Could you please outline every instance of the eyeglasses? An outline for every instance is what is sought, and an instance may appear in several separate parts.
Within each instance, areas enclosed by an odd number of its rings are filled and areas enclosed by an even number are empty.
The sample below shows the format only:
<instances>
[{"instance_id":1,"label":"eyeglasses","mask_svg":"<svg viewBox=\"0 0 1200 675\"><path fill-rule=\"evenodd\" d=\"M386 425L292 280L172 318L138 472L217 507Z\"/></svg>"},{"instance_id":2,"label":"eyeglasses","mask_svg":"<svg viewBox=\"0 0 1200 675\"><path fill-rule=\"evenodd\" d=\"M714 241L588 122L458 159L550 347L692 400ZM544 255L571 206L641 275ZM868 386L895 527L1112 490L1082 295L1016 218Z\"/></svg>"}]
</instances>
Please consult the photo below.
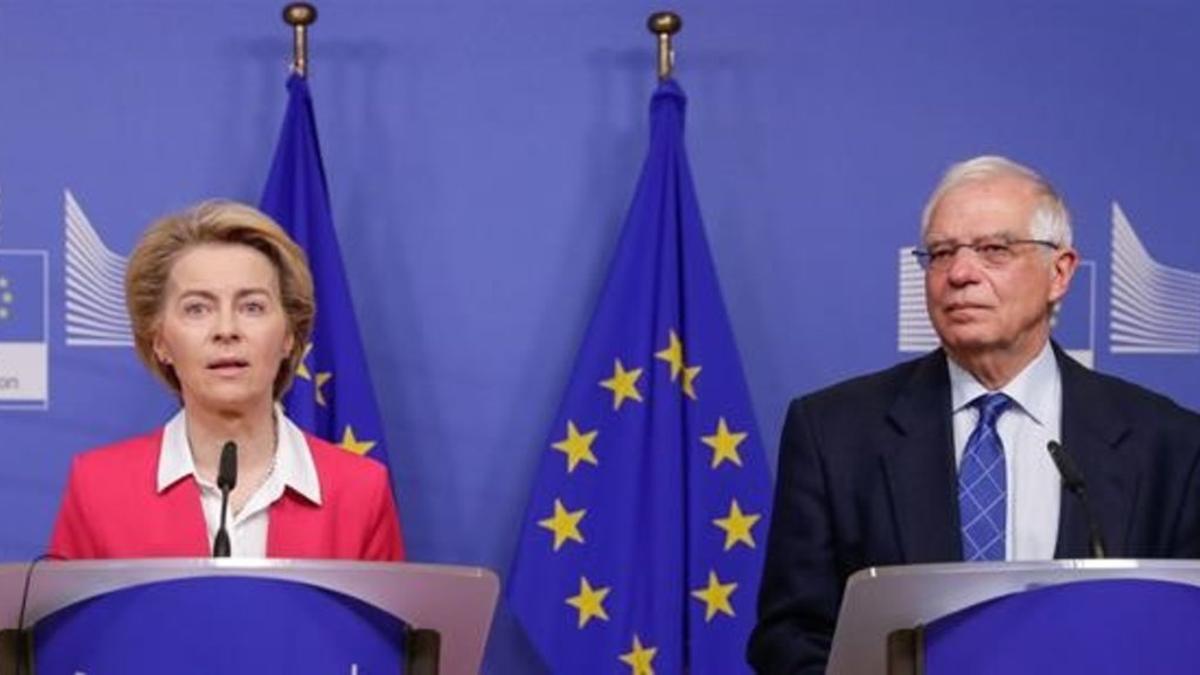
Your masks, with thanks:
<instances>
[{"instance_id":1,"label":"eyeglasses","mask_svg":"<svg viewBox=\"0 0 1200 675\"><path fill-rule=\"evenodd\" d=\"M943 271L949 268L960 249L970 249L985 266L994 269L1002 268L1009 264L1019 253L1014 248L1021 245L1039 245L1058 250L1059 245L1051 241L1031 239L985 239L971 243L955 243L937 244L927 249L915 249L911 252L925 271Z\"/></svg>"}]
</instances>

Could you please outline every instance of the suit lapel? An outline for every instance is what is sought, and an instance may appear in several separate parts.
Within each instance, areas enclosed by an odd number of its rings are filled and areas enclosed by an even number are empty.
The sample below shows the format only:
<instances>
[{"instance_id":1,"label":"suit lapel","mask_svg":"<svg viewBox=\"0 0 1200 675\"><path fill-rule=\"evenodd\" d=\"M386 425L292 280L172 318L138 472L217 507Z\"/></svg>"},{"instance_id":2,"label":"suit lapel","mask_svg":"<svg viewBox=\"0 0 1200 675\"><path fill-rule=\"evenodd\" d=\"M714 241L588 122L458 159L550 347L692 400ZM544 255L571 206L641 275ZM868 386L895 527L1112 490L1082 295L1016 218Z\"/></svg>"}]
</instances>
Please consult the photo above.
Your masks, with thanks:
<instances>
[{"instance_id":1,"label":"suit lapel","mask_svg":"<svg viewBox=\"0 0 1200 675\"><path fill-rule=\"evenodd\" d=\"M297 558L331 558L329 544L322 537L328 530L323 521L325 514L319 507L290 489L286 489L281 497L269 507L269 516L267 550L268 557Z\"/></svg>"},{"instance_id":2,"label":"suit lapel","mask_svg":"<svg viewBox=\"0 0 1200 675\"><path fill-rule=\"evenodd\" d=\"M944 353L939 349L916 363L912 375L889 411L888 418L894 432L894 443L883 455L900 547L905 562L913 563L962 560L950 413L951 404L948 373Z\"/></svg>"},{"instance_id":3,"label":"suit lapel","mask_svg":"<svg viewBox=\"0 0 1200 675\"><path fill-rule=\"evenodd\" d=\"M1122 451L1121 445L1128 435L1130 427L1122 410L1105 396L1098 376L1077 363L1055 346L1062 382L1062 445L1078 466L1084 478L1091 507L1102 531L1109 556L1122 556L1127 549L1127 535L1139 480L1138 469L1130 453ZM1087 516L1077 496L1063 490L1061 497L1059 527L1055 558L1076 558L1089 557Z\"/></svg>"},{"instance_id":4,"label":"suit lapel","mask_svg":"<svg viewBox=\"0 0 1200 675\"><path fill-rule=\"evenodd\" d=\"M212 544L209 539L199 488L193 478L189 477L170 486L156 498L165 502L166 506L160 512L165 515L162 530L169 539L164 548L172 555L207 557L212 555Z\"/></svg>"}]
</instances>

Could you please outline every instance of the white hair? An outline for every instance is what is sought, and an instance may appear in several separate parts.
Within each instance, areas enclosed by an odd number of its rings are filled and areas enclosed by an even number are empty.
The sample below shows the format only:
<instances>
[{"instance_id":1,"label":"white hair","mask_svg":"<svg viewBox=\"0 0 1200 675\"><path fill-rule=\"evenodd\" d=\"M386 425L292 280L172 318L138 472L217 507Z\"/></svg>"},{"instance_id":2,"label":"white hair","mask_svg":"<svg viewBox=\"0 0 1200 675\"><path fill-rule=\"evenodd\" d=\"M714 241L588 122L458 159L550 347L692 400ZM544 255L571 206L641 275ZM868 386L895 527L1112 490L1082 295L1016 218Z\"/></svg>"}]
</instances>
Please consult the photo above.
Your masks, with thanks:
<instances>
[{"instance_id":1,"label":"white hair","mask_svg":"<svg viewBox=\"0 0 1200 675\"><path fill-rule=\"evenodd\" d=\"M1031 217L1029 236L1034 239L1049 241L1059 246L1068 247L1072 246L1072 231L1070 215L1065 203L1051 184L1032 169L1004 157L995 155L983 155L952 165L946 172L930 196L923 210L921 222L921 241L925 241L933 213L940 200L950 191L966 183L1004 176L1010 176L1030 181L1039 196L1039 201Z\"/></svg>"}]
</instances>

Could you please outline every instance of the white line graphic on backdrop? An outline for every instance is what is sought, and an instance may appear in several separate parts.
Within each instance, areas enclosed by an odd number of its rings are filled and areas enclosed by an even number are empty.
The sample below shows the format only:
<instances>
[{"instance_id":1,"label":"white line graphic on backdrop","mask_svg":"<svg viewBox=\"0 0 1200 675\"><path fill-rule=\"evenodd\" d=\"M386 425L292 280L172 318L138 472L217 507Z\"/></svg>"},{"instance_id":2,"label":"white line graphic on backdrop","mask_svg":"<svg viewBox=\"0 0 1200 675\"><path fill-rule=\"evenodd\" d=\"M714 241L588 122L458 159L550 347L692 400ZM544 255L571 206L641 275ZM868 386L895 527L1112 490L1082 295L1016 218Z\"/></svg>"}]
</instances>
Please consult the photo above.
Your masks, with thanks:
<instances>
[{"instance_id":1,"label":"white line graphic on backdrop","mask_svg":"<svg viewBox=\"0 0 1200 675\"><path fill-rule=\"evenodd\" d=\"M64 193L64 215L66 234L66 344L70 346L93 347L124 347L133 345L130 324L125 307L123 282L127 259L114 253L104 243L68 188Z\"/></svg>"},{"instance_id":2,"label":"white line graphic on backdrop","mask_svg":"<svg viewBox=\"0 0 1200 675\"><path fill-rule=\"evenodd\" d=\"M1112 276L1110 342L1112 352L1124 354L1200 354L1200 274L1163 265L1152 259L1119 205L1114 201L1112 205Z\"/></svg>"},{"instance_id":3,"label":"white line graphic on backdrop","mask_svg":"<svg viewBox=\"0 0 1200 675\"><path fill-rule=\"evenodd\" d=\"M924 287L924 273L912 252L915 247L904 247L899 250L898 311L898 350L903 353L924 353L937 348L941 343L928 317Z\"/></svg>"}]
</instances>

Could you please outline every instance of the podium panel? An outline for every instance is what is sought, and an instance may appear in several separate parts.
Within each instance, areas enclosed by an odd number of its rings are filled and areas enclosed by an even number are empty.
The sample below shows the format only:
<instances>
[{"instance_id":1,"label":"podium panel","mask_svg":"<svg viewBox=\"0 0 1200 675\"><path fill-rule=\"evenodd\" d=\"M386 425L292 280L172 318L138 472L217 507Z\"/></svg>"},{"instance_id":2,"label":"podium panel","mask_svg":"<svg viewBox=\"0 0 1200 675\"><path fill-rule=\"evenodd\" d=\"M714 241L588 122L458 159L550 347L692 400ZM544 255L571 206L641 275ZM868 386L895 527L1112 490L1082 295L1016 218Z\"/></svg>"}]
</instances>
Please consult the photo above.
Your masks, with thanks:
<instances>
[{"instance_id":1,"label":"podium panel","mask_svg":"<svg viewBox=\"0 0 1200 675\"><path fill-rule=\"evenodd\" d=\"M1016 673L1196 673L1196 638L1200 630L1200 588L1180 583L1144 580L1106 580L1069 583L998 597L933 621L924 628L925 675L986 675Z\"/></svg>"},{"instance_id":2,"label":"podium panel","mask_svg":"<svg viewBox=\"0 0 1200 675\"><path fill-rule=\"evenodd\" d=\"M40 673L124 673L128 675L178 673L182 675L282 673L398 673L401 665L404 624L395 616L350 596L291 581L237 577L206 577L145 584L107 593L63 608L38 621L34 631L35 664Z\"/></svg>"},{"instance_id":3,"label":"podium panel","mask_svg":"<svg viewBox=\"0 0 1200 675\"><path fill-rule=\"evenodd\" d=\"M1068 611L1074 600L1057 600L1059 593L1150 595L1159 604L1128 608L1138 635L1154 634L1165 639L1183 635L1178 644L1194 645L1193 634L1200 621L1200 562L1188 560L1105 559L1101 560L1072 560L927 564L863 569L850 577L840 611L827 670L832 675L853 675L888 672L889 647L897 652L914 651L913 663L931 673L929 648L960 627L956 620L975 616L974 612L1013 612L1007 617L1021 620L1003 629L1006 634L1039 612ZM1143 658L1133 669L1083 668L1073 661L1071 667L1012 667L993 670L946 669L937 672L1154 672L1173 673L1181 670L1153 670ZM1061 641L1055 647L1065 658L1104 648L1097 644L1107 634L1083 632L1075 637L1080 648L1069 650ZM1081 618L1046 620L1039 627L1047 639L1055 639L1072 629L1066 624ZM895 640L889 645L889 635L922 626L922 648ZM1093 599L1084 618L1100 618L1108 608L1105 601ZM929 641L928 630L944 617L943 636ZM1007 645L1002 648L987 646L988 652L1014 653L1024 648ZM1151 612L1178 612L1175 618L1151 618ZM1044 597L1047 605L1023 606ZM1150 643L1145 640L1139 648L1144 657ZM1196 663L1195 655L1174 663ZM1111 622L1100 622L1099 631L1111 628ZM1147 601L1126 598L1125 603L1132 605ZM1079 585L1104 582L1096 586Z\"/></svg>"},{"instance_id":4,"label":"podium panel","mask_svg":"<svg viewBox=\"0 0 1200 675\"><path fill-rule=\"evenodd\" d=\"M11 629L33 627L36 672L133 673L134 660L154 656L158 633L142 634L137 652L127 652L119 667L80 668L65 661L50 668L48 658L80 658L58 648L75 645L86 658L110 658L103 640L136 639L137 613L164 624L188 621L193 613L210 612L212 620L198 622L183 631L176 646L162 651L186 650L183 660L153 672L247 672L398 673L407 659L409 669L446 675L474 675L479 672L499 590L497 575L483 568L407 563L271 559L204 559L97 560L0 565L0 671L5 667L4 654L20 654L26 633L18 635ZM304 668L278 667L290 654L267 655L264 667L239 671L211 662L223 644L287 632L286 648ZM322 667L303 651L345 639L345 650L328 650L331 667ZM385 669L363 666L383 641L391 652ZM293 632L272 624L273 616L310 622ZM406 659L400 657L403 624L409 627ZM335 632L343 621L358 633L351 638ZM281 603L278 614L265 614L265 605ZM170 601L184 603L185 609L171 609ZM197 670L181 670L197 663Z\"/></svg>"}]
</instances>

